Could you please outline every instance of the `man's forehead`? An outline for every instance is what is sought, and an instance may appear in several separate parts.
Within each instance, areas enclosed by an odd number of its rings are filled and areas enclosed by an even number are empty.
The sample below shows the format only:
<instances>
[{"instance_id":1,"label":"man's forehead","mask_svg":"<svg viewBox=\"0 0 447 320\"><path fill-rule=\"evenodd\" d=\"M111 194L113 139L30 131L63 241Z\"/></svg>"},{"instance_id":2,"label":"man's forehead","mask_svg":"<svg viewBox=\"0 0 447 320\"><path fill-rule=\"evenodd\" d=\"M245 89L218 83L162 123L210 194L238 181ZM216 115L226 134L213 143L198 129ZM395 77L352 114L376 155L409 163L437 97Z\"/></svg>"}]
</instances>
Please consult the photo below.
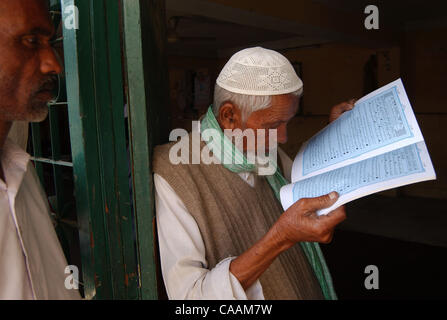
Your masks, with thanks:
<instances>
[{"instance_id":1,"label":"man's forehead","mask_svg":"<svg viewBox=\"0 0 447 320\"><path fill-rule=\"evenodd\" d=\"M266 121L283 121L287 120L297 112L298 106L298 100L295 96L288 94L284 95L278 95L272 96L272 105L267 108L255 111L258 116Z\"/></svg>"},{"instance_id":2,"label":"man's forehead","mask_svg":"<svg viewBox=\"0 0 447 320\"><path fill-rule=\"evenodd\" d=\"M11 33L21 33L52 34L53 28L49 14L46 0L0 0L0 29L7 29Z\"/></svg>"},{"instance_id":3,"label":"man's forehead","mask_svg":"<svg viewBox=\"0 0 447 320\"><path fill-rule=\"evenodd\" d=\"M281 95L273 96L272 99L272 109L279 112L280 113L286 114L290 112L296 112L298 107L298 100L297 96L290 94L284 94L286 95Z\"/></svg>"}]
</instances>

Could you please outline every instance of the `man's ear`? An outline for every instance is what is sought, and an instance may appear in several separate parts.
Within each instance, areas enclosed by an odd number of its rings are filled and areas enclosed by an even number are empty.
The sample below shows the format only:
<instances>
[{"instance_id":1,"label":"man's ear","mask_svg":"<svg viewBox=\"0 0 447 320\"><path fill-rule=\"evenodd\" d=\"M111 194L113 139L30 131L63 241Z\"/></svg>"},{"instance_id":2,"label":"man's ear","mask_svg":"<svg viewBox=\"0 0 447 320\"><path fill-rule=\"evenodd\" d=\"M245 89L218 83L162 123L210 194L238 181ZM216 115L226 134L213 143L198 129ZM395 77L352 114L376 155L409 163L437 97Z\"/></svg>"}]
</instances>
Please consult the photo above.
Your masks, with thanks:
<instances>
[{"instance_id":1,"label":"man's ear","mask_svg":"<svg viewBox=\"0 0 447 320\"><path fill-rule=\"evenodd\" d=\"M222 129L222 130L229 129L233 130L236 129L242 129L242 117L241 112L239 108L233 104L229 102L225 102L221 107L219 111L218 117L218 121Z\"/></svg>"}]
</instances>

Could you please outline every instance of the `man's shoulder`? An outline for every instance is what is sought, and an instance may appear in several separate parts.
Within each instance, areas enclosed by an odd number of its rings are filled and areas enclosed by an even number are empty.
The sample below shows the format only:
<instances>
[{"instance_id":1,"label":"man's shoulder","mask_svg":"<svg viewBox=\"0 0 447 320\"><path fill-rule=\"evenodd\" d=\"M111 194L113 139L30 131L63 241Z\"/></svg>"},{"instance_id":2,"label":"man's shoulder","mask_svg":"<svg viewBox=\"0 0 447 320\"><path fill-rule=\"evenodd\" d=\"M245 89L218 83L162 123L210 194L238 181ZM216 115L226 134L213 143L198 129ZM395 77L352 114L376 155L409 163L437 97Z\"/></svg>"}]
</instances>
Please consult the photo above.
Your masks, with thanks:
<instances>
[{"instance_id":1,"label":"man's shoulder","mask_svg":"<svg viewBox=\"0 0 447 320\"><path fill-rule=\"evenodd\" d=\"M186 169L185 168L189 162L182 158L189 159L190 155L189 136L186 136L178 141L171 142L161 145L156 146L154 149L152 164L154 173L165 175L173 171L177 171L181 169L181 168ZM187 146L183 145L188 142ZM187 141L184 140L186 137ZM173 149L176 145L177 147Z\"/></svg>"},{"instance_id":2,"label":"man's shoulder","mask_svg":"<svg viewBox=\"0 0 447 320\"><path fill-rule=\"evenodd\" d=\"M3 148L3 152L2 156L9 162L18 165L23 169L25 169L29 161L31 156L20 146L12 139L8 137L5 141Z\"/></svg>"},{"instance_id":3,"label":"man's shoulder","mask_svg":"<svg viewBox=\"0 0 447 320\"><path fill-rule=\"evenodd\" d=\"M164 144L155 146L154 151L154 160L156 160L158 158L164 158L169 156L170 149L174 146L176 142L171 142Z\"/></svg>"},{"instance_id":4,"label":"man's shoulder","mask_svg":"<svg viewBox=\"0 0 447 320\"><path fill-rule=\"evenodd\" d=\"M172 141L164 144L158 145L154 148L154 157L164 157L169 156L170 151L172 147L178 144L185 144L186 142L191 143L191 137L192 139L191 133L187 133L189 134L179 137L177 141Z\"/></svg>"},{"instance_id":5,"label":"man's shoulder","mask_svg":"<svg viewBox=\"0 0 447 320\"><path fill-rule=\"evenodd\" d=\"M214 162L209 163L203 160L203 148L207 147L203 141L199 141L201 145L197 146L191 133L176 141L156 146L154 150L152 161L152 172L161 176L171 183L175 180L186 180L184 181L194 180L198 176L203 175L216 174L216 170L223 170L222 166ZM198 151L198 155L194 153Z\"/></svg>"}]
</instances>

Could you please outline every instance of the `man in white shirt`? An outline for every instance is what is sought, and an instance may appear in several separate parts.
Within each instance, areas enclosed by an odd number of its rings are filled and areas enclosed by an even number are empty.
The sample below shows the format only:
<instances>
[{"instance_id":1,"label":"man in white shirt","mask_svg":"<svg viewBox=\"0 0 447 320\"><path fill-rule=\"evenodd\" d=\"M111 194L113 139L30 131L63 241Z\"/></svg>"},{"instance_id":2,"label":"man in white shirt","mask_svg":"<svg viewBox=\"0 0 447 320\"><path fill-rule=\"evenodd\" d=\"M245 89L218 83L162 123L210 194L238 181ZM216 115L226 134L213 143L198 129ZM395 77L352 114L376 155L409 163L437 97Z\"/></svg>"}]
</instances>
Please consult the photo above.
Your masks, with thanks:
<instances>
[{"instance_id":1,"label":"man in white shirt","mask_svg":"<svg viewBox=\"0 0 447 320\"><path fill-rule=\"evenodd\" d=\"M186 164L174 165L168 155L172 144L156 148L154 159L154 175L157 224L163 279L170 299L311 299L336 299L329 273L310 267L298 243L311 242L327 243L331 241L335 226L346 218L343 206L326 216L318 217L315 212L319 209L331 206L339 196L335 193L312 199L303 199L284 212L263 178L250 171L224 165ZM298 96L304 87L287 59L278 53L258 47L243 50L233 56L221 72L217 81L213 106L201 122L203 128L205 119L214 123L214 128L227 129L272 129L277 131L277 141L284 144L287 140L287 124L298 110ZM353 108L353 100L336 106L331 110L330 121L334 121L344 112ZM284 176L290 181L291 160L278 148ZM318 258L324 264L321 252Z\"/></svg>"},{"instance_id":2,"label":"man in white shirt","mask_svg":"<svg viewBox=\"0 0 447 320\"><path fill-rule=\"evenodd\" d=\"M79 292L65 285L67 263L60 245L50 218L50 213L45 194L39 183L29 155L7 137L14 121L41 122L47 117L48 111L47 103L52 98L57 74L63 71L50 43L55 32L48 11L47 0L0 0L0 6L0 299L80 299Z\"/></svg>"}]
</instances>

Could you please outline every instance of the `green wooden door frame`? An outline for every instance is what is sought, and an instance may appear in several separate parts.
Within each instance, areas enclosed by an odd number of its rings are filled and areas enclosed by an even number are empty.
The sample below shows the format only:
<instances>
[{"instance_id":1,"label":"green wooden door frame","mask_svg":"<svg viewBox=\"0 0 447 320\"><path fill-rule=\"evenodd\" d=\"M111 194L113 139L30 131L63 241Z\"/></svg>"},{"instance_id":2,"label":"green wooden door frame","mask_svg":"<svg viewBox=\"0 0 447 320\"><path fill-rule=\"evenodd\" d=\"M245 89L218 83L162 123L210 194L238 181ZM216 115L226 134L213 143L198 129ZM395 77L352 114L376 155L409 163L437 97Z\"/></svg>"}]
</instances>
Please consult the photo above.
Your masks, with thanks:
<instances>
[{"instance_id":1,"label":"green wooden door frame","mask_svg":"<svg viewBox=\"0 0 447 320\"><path fill-rule=\"evenodd\" d=\"M79 11L79 30L64 28L64 51L66 70L67 93L77 209L80 239L85 299L137 299L141 297L139 285L138 268L138 260L135 249L134 220L131 210L124 115L123 77L121 59L120 20L120 2L105 0L62 0L63 19L67 17L64 9L75 4Z\"/></svg>"},{"instance_id":2,"label":"green wooden door frame","mask_svg":"<svg viewBox=\"0 0 447 320\"><path fill-rule=\"evenodd\" d=\"M123 0L124 50L124 55L128 92L129 126L132 166L133 178L134 203L137 231L137 248L140 265L141 299L157 299L161 283L157 283L157 265L154 197L152 167L152 158L154 145L166 142L168 135L169 112L167 63L165 53L166 30L165 21L165 0Z\"/></svg>"},{"instance_id":3,"label":"green wooden door frame","mask_svg":"<svg viewBox=\"0 0 447 320\"><path fill-rule=\"evenodd\" d=\"M61 0L63 23L71 12L65 10L70 6L76 6L79 13L79 29L63 29L66 82L75 189L81 251L84 295L86 299L158 299L156 268L154 214L154 197L151 162L153 147L167 139L168 107L167 90L168 86L166 60L164 54L165 28L165 1L158 0ZM124 105L127 100L129 120L130 165L127 155ZM130 194L128 174L129 164L132 169L132 200Z\"/></svg>"}]
</instances>

